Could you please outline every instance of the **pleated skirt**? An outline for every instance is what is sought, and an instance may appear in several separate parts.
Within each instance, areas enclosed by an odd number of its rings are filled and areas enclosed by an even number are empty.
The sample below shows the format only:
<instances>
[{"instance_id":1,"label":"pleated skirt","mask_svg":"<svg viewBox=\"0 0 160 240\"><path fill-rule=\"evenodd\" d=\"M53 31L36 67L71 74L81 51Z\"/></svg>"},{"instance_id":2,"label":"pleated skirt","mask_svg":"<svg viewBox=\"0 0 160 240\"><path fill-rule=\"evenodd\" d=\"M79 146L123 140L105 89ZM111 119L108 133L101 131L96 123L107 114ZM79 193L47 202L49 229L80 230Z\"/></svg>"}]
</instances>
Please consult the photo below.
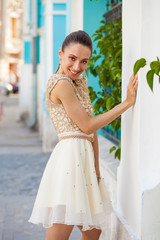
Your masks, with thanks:
<instances>
[{"instance_id":1,"label":"pleated skirt","mask_svg":"<svg viewBox=\"0 0 160 240\"><path fill-rule=\"evenodd\" d=\"M107 211L107 190L103 177L98 184L95 168L95 158L92 144L88 139L72 138L64 139L58 142L50 156L43 174L30 218L28 221L35 224L42 224L44 228L49 228L55 223L60 223L70 225L81 225L83 231L95 228L100 229L107 229L106 223Z\"/></svg>"}]
</instances>

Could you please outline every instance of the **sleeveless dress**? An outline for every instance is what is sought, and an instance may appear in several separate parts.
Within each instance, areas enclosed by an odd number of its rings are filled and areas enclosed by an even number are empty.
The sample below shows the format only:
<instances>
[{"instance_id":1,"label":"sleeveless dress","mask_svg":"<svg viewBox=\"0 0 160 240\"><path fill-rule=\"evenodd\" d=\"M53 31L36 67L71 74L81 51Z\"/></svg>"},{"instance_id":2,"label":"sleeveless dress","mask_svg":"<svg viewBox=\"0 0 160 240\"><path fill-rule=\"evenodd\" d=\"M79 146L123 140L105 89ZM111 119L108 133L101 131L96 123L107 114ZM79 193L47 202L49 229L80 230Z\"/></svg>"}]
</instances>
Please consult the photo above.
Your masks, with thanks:
<instances>
[{"instance_id":1,"label":"sleeveless dress","mask_svg":"<svg viewBox=\"0 0 160 240\"><path fill-rule=\"evenodd\" d=\"M87 79L81 75L80 77L73 81L67 75L61 74L54 74L48 79L46 94L46 101L50 117L52 121L57 134L60 140L55 147L51 154L43 174L30 219L27 221L37 224L41 224L46 228L50 227L55 223L61 223L71 225L81 225L83 231L92 229L93 228L102 229L102 230L107 228L106 224L107 206L106 188L103 177L98 184L95 168L95 161L92 143L94 140L94 133L88 135L81 131L79 127L72 120L67 114L62 104L55 104L50 100L49 95L51 91L62 78L70 82L81 104L85 109L87 113L90 117L94 117L94 111L89 97Z\"/></svg>"}]
</instances>

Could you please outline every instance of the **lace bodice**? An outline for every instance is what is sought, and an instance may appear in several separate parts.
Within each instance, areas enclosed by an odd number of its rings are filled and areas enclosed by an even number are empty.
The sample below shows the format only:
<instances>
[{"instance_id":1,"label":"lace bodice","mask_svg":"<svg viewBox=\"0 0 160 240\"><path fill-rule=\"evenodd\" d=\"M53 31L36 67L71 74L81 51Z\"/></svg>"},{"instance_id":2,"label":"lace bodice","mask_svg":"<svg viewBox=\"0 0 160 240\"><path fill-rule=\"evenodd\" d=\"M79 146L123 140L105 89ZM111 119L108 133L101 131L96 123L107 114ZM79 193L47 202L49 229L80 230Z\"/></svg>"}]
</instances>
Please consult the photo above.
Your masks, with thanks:
<instances>
[{"instance_id":1,"label":"lace bodice","mask_svg":"<svg viewBox=\"0 0 160 240\"><path fill-rule=\"evenodd\" d=\"M70 82L73 87L76 94L81 104L85 109L87 113L90 117L94 117L94 111L89 97L87 80L85 77L81 76L75 80L70 79L67 75L61 74L53 74L49 79L47 84L46 97L46 101L49 113L49 115L55 128L56 132L59 135L57 136L66 135L70 133L82 133L81 129L77 126L67 114L63 104L56 104L54 103L50 100L49 95L52 89L56 86L57 82L61 80L62 79L64 79ZM92 136L90 137L94 137L93 133Z\"/></svg>"}]
</instances>

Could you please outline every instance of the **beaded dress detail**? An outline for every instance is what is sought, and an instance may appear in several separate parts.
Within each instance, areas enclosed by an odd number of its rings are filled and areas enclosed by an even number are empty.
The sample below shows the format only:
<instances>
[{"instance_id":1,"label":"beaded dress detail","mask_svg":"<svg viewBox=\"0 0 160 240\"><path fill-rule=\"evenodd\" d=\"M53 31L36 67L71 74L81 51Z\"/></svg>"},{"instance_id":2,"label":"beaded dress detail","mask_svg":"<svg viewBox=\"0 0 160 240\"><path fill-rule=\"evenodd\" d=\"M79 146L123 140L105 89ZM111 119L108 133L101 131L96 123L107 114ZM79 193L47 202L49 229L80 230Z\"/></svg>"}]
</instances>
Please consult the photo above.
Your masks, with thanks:
<instances>
[{"instance_id":1,"label":"beaded dress detail","mask_svg":"<svg viewBox=\"0 0 160 240\"><path fill-rule=\"evenodd\" d=\"M54 74L48 79L46 94L46 101L50 117L55 128L57 134L59 138L64 137L69 137L59 141L53 150L47 163L42 177L35 201L32 213L29 222L36 224L41 224L46 228L50 227L55 223L61 223L71 225L81 225L83 231L92 229L93 228L102 229L107 229L107 221L106 216L108 215L107 196L106 187L103 179L98 183L95 167L95 160L94 151L92 143L94 140L94 133L88 135L81 131L81 130L72 120L67 114L63 105L64 104L55 104L50 99L50 93L52 89L56 87L57 83L62 79L70 82L74 89L76 95L81 104L85 109L87 113L90 117L94 117L94 111L89 97L87 79L82 76L73 81L67 76L63 74Z\"/></svg>"},{"instance_id":2,"label":"beaded dress detail","mask_svg":"<svg viewBox=\"0 0 160 240\"><path fill-rule=\"evenodd\" d=\"M88 90L87 80L86 78L82 76L75 80L75 83L67 76L63 74L53 74L50 78L47 85L46 97L46 101L50 117L55 128L56 132L59 136L69 135L71 132L73 135L73 132L78 134L79 133L83 133L75 123L70 119L65 110L62 104L56 104L51 101L49 97L51 90L55 87L59 80L64 79L70 82L70 83L73 87L76 94L81 104L85 109L87 113L90 117L94 117L94 111L89 97ZM91 136L93 142L94 138L93 133Z\"/></svg>"}]
</instances>

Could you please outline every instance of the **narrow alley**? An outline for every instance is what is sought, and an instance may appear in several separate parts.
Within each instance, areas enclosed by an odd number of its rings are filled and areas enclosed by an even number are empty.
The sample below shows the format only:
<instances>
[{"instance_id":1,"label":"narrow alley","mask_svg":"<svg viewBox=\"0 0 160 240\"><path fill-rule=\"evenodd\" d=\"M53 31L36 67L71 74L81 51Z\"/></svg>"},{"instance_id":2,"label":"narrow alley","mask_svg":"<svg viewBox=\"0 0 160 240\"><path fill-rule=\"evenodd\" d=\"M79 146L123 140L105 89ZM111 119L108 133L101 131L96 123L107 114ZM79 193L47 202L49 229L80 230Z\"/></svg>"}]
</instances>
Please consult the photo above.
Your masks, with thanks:
<instances>
[{"instance_id":1,"label":"narrow alley","mask_svg":"<svg viewBox=\"0 0 160 240\"><path fill-rule=\"evenodd\" d=\"M24 123L19 120L18 95L14 94L9 96L2 96L3 108L4 113L1 121L0 122L0 190L0 240L45 240L45 229L40 226L34 225L28 222L31 213L35 198L43 171L50 155L50 153L46 154L43 153L41 143L38 132L28 129ZM76 240L80 239L81 234L76 226L70 236L70 240Z\"/></svg>"}]
</instances>

